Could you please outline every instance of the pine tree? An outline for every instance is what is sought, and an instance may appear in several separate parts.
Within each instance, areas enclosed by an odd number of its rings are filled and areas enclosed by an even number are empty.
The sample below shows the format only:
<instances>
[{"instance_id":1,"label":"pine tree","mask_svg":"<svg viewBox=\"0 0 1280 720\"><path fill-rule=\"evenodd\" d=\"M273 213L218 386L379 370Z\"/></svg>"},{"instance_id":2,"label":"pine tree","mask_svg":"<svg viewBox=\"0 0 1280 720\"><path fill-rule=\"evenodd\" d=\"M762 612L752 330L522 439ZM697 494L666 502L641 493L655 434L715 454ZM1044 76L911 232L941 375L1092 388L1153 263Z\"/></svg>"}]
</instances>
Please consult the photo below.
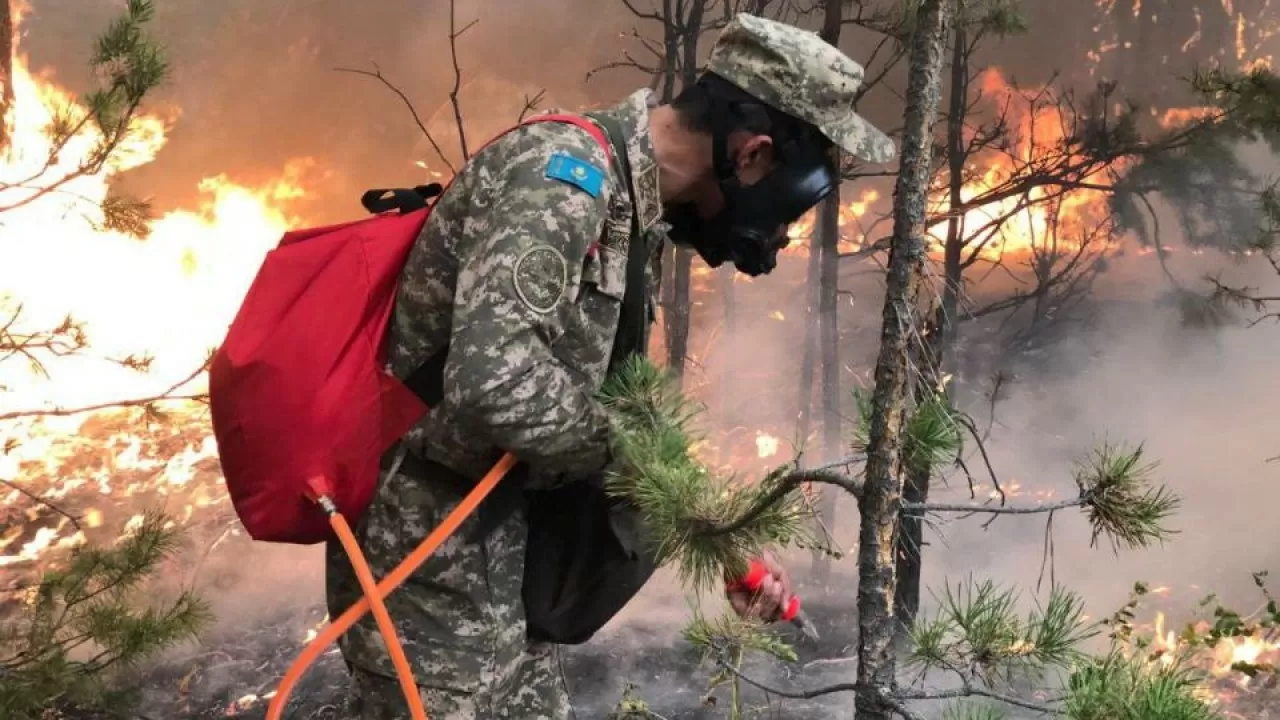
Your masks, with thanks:
<instances>
[{"instance_id":1,"label":"pine tree","mask_svg":"<svg viewBox=\"0 0 1280 720\"><path fill-rule=\"evenodd\" d=\"M102 172L136 130L136 119L147 96L165 81L169 68L162 51L145 33L146 24L154 18L154 7L150 0L129 0L124 14L118 18L97 38L90 63L101 87L62 108L55 108L53 120L48 128L49 154L43 166L23 177L0 177L0 213L23 207L55 192L77 178ZM150 207L146 202L120 194L110 194L97 208L101 215L100 227L145 238L149 231ZM79 138L97 136L90 150L71 167L64 169L58 165L63 149ZM6 86L11 75L12 51L9 32L0 50L6 59L0 66ZM4 20L11 26L10 9L6 1Z\"/></svg>"},{"instance_id":2,"label":"pine tree","mask_svg":"<svg viewBox=\"0 0 1280 720\"><path fill-rule=\"evenodd\" d=\"M34 720L47 717L48 710L98 709L117 710L127 707L133 695L120 676L177 643L194 638L211 617L206 603L187 591L167 603L148 604L139 591L177 549L179 537L166 516L151 513L137 529L114 546L76 548L63 568L46 572L27 592L27 599L17 616L0 624L0 705L9 719Z\"/></svg>"}]
</instances>

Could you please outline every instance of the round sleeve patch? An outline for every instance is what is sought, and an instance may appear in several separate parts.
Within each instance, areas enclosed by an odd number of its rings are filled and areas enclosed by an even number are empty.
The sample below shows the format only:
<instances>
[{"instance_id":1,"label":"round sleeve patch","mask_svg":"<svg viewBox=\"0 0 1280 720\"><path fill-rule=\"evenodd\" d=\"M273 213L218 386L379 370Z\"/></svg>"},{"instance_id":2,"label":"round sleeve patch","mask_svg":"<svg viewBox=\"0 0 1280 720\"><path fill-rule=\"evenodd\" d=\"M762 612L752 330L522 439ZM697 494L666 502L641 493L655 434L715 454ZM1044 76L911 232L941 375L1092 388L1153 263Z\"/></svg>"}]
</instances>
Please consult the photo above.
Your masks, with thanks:
<instances>
[{"instance_id":1,"label":"round sleeve patch","mask_svg":"<svg viewBox=\"0 0 1280 720\"><path fill-rule=\"evenodd\" d=\"M555 248L545 245L537 245L527 250L519 256L514 267L514 284L516 293L524 304L536 313L545 314L554 310L567 289L568 266L564 256Z\"/></svg>"}]
</instances>

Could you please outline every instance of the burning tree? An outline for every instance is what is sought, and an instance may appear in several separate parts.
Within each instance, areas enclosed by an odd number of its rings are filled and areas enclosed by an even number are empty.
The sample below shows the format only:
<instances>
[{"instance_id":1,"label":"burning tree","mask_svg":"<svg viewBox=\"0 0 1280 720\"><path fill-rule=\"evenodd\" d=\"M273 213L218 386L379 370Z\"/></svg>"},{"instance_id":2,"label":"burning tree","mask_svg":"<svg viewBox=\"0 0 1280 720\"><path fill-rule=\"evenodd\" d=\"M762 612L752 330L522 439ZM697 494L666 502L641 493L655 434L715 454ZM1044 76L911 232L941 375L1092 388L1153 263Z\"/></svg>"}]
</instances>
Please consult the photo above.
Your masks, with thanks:
<instances>
[{"instance_id":1,"label":"burning tree","mask_svg":"<svg viewBox=\"0 0 1280 720\"><path fill-rule=\"evenodd\" d=\"M115 230L141 237L147 235L151 209L146 202L116 193L99 202L82 197L74 191L75 179L97 174L129 152L128 142L138 129L135 120L146 96L165 80L169 68L160 49L144 33L145 25L154 17L154 8L150 0L129 0L126 13L98 37L90 63L102 87L55 111L46 130L49 139L47 155L35 158L15 157L14 177L0 178L0 213L20 208L50 194L64 195L74 203L87 202L101 216L95 220L104 229ZM3 16L4 43L0 48L5 58L1 67L7 101L0 104L0 109L12 110L12 37L14 26L12 8L7 0ZM0 155L12 155L20 150L7 143L0 144ZM65 151L83 146L88 148L85 153Z\"/></svg>"},{"instance_id":2,"label":"burning tree","mask_svg":"<svg viewBox=\"0 0 1280 720\"><path fill-rule=\"evenodd\" d=\"M136 591L151 579L178 547L179 535L166 515L152 513L113 547L78 546L60 567L45 572L25 587L22 601L0 609L0 703L13 718L49 717L50 711L118 706L131 696L114 684L119 674L179 642L193 637L208 621L208 606L188 591L160 604L141 602ZM39 158L23 157L21 148L11 145L8 118L14 107L12 56L15 12L8 1L0 3L0 105L0 157L6 176L0 177L0 227L5 214L52 195L66 196L73 205L90 205L98 227L144 237L148 231L149 209L145 202L114 194L99 203L76 192L77 179L100 173L127 154L138 111L146 95L161 83L168 69L163 56L143 30L155 11L147 0L130 0L125 14L98 37L91 61L104 86L52 114L47 130L48 152ZM52 329L24 331L17 327L20 305L0 328L0 362L26 359L33 371L44 373L42 358L76 353L88 345L82 327L70 318ZM49 500L6 480L0 480L13 495L23 496L64 517L79 531L79 519ZM6 455L15 448L7 440L1 451ZM12 419L24 413L6 413L0 420Z\"/></svg>"},{"instance_id":3,"label":"burning tree","mask_svg":"<svg viewBox=\"0 0 1280 720\"><path fill-rule=\"evenodd\" d=\"M0 49L0 124L9 129L0 134L0 227L6 225L6 213L14 213L52 196L67 200L67 211L78 211L93 228L145 239L151 230L152 211L149 202L110 189L103 197L88 197L81 186L81 180L130 167L137 150L133 143L148 131L141 112L145 99L166 80L170 69L162 51L145 32L155 13L150 0L129 0L126 11L96 38L90 64L100 87L79 98L67 97L60 107L50 108L42 139L13 137L8 121L21 109L15 103L41 103L42 97L16 97L13 85L14 36L19 15L11 0L1 2L0 29L4 36ZM34 373L48 374L41 357L59 357L79 353L89 345L82 323L69 316L54 327L24 328L22 321L22 304L0 297L7 318L0 325L0 359L25 358ZM175 397L175 393L202 372L203 366L168 391L155 397L123 401L123 405L149 405L157 400ZM5 412L0 421L35 414L67 414L112 406L106 405L91 408ZM132 355L116 361L139 372L149 369L150 358ZM14 142L32 139L31 148Z\"/></svg>"}]
</instances>

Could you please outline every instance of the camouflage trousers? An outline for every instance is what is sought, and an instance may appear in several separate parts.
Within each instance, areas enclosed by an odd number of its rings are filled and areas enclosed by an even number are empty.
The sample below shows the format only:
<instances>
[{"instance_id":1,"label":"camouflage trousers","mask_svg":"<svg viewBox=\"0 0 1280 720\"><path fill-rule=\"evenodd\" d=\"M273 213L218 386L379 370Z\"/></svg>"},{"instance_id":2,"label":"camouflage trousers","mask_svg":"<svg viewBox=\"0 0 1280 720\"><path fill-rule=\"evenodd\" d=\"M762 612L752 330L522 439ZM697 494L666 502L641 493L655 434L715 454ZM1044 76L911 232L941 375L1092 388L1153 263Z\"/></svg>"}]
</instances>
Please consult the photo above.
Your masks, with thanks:
<instances>
[{"instance_id":1,"label":"camouflage trousers","mask_svg":"<svg viewBox=\"0 0 1280 720\"><path fill-rule=\"evenodd\" d=\"M521 592L527 526L523 514L516 511L483 539L475 538L479 518L473 515L411 577L385 600L431 720L564 720L572 715L555 647L527 640ZM355 532L375 577L384 577L427 536L460 501L460 493L448 484L402 473L381 479L375 499ZM352 675L347 717L360 720L407 720L409 715L384 643L371 616L366 614L338 643ZM326 594L330 617L336 617L362 596L348 559L335 540L326 549Z\"/></svg>"}]
</instances>

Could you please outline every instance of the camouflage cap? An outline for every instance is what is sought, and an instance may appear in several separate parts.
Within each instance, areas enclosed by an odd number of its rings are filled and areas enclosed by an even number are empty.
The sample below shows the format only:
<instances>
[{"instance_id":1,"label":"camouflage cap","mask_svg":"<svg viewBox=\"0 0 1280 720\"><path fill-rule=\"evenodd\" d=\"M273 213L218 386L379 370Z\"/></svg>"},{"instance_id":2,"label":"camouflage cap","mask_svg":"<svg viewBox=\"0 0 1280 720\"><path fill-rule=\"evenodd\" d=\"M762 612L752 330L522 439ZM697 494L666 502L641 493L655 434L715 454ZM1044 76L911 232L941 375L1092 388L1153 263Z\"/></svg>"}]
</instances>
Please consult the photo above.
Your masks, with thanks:
<instances>
[{"instance_id":1,"label":"camouflage cap","mask_svg":"<svg viewBox=\"0 0 1280 720\"><path fill-rule=\"evenodd\" d=\"M814 32L748 14L738 14L723 30L711 51L706 70L715 73L772 107L813 125L841 149L867 162L882 163L892 160L897 152L891 139L853 111L853 103L864 76L864 69Z\"/></svg>"}]
</instances>

